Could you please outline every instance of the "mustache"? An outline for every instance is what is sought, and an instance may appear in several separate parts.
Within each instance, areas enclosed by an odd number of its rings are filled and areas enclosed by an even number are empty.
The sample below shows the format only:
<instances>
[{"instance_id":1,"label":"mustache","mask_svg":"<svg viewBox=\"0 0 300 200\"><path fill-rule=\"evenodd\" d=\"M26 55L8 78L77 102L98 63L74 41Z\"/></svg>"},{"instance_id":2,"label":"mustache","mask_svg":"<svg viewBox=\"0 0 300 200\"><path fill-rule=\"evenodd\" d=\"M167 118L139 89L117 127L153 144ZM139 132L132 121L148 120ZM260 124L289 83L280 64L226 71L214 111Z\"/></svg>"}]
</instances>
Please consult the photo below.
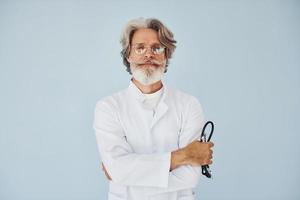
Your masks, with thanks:
<instances>
[{"instance_id":1,"label":"mustache","mask_svg":"<svg viewBox=\"0 0 300 200\"><path fill-rule=\"evenodd\" d=\"M143 61L135 63L138 65L144 65L149 64L157 66L159 66L163 64L163 62L160 62L156 60L150 60L146 61Z\"/></svg>"}]
</instances>

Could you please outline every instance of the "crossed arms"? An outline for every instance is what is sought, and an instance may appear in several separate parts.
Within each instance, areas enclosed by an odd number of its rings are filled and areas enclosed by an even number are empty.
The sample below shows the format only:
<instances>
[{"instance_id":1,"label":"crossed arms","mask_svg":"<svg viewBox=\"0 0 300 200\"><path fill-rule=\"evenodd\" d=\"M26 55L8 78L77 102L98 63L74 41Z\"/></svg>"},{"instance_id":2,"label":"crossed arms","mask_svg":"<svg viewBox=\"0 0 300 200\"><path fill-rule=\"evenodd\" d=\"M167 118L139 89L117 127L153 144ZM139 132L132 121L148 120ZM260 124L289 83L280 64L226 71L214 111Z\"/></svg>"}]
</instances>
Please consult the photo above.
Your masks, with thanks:
<instances>
[{"instance_id":1,"label":"crossed arms","mask_svg":"<svg viewBox=\"0 0 300 200\"><path fill-rule=\"evenodd\" d=\"M149 188L149 194L153 194L176 191L184 189L196 187L201 173L201 165L211 164L213 143L202 143L198 141L204 120L201 106L195 97L187 104L186 118L180 135L179 142L179 149L172 152L157 153L151 154L136 154L127 142L123 131L114 114L116 112L111 105L103 101L98 102L95 112L94 128L96 132L96 137L103 164L103 169L108 179L121 185L132 186L145 186Z\"/></svg>"}]
</instances>

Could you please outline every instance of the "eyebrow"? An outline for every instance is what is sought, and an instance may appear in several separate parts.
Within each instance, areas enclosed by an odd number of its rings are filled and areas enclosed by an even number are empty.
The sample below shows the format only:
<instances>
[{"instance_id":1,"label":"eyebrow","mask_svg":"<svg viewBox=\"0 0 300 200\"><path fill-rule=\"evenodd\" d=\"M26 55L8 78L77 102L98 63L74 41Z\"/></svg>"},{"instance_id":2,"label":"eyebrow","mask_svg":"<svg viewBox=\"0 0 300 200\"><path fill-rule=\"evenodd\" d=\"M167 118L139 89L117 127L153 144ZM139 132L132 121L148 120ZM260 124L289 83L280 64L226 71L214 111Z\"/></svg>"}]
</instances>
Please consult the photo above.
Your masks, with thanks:
<instances>
[{"instance_id":1,"label":"eyebrow","mask_svg":"<svg viewBox=\"0 0 300 200\"><path fill-rule=\"evenodd\" d=\"M134 45L145 45L147 43L134 43L136 44L131 44ZM151 46L156 45L162 45L159 43L152 43Z\"/></svg>"}]
</instances>

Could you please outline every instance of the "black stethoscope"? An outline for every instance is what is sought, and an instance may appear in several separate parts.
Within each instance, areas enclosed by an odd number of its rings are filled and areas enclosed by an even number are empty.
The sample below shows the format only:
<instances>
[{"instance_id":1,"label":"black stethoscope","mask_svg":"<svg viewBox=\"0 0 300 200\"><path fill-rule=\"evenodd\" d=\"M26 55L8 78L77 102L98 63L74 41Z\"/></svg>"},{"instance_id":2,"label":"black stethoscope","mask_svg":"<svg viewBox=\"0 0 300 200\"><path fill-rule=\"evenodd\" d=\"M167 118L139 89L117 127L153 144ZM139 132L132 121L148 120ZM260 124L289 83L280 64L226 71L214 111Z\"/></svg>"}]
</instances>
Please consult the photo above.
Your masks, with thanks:
<instances>
[{"instance_id":1,"label":"black stethoscope","mask_svg":"<svg viewBox=\"0 0 300 200\"><path fill-rule=\"evenodd\" d=\"M214 129L214 125L212 121L207 121L204 126L202 130L200 141L201 142L209 142L212 136ZM212 176L211 172L209 168L209 165L205 165L201 166L202 168L202 174L206 176L207 178L211 178ZM209 136L207 140L206 139L206 135L205 130L207 126L208 125L210 124L211 126L211 128Z\"/></svg>"}]
</instances>

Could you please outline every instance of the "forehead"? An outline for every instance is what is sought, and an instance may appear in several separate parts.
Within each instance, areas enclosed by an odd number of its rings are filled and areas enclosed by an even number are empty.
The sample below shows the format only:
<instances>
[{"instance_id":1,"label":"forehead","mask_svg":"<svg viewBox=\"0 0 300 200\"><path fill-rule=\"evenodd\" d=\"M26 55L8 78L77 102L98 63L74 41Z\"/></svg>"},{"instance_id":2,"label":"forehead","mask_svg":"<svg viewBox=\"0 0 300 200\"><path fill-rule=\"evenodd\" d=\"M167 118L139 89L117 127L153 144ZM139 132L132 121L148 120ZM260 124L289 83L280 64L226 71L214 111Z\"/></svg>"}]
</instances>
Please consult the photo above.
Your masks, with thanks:
<instances>
[{"instance_id":1,"label":"forehead","mask_svg":"<svg viewBox=\"0 0 300 200\"><path fill-rule=\"evenodd\" d=\"M134 34L133 35L131 43L134 44L142 43L147 44L160 44L158 37L158 35L157 31L154 30L149 28L143 28L136 30Z\"/></svg>"}]
</instances>

